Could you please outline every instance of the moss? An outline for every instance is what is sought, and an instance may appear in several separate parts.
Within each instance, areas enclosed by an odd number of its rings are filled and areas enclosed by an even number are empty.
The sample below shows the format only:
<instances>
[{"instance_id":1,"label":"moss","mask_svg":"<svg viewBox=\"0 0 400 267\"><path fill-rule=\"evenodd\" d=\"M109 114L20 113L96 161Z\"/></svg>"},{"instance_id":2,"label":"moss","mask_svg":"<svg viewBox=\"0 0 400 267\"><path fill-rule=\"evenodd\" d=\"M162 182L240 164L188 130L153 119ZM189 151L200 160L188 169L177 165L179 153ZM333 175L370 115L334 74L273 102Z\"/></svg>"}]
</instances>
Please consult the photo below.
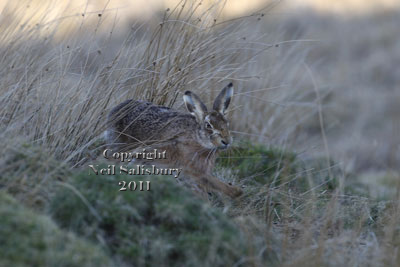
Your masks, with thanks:
<instances>
[{"instance_id":1,"label":"moss","mask_svg":"<svg viewBox=\"0 0 400 267\"><path fill-rule=\"evenodd\" d=\"M74 234L65 232L59 229L49 217L35 214L30 210L17 203L11 196L2 191L0 193L0 216L2 219L0 229L0 249L1 253L0 262L0 266L112 266L111 262L98 247L91 244L76 237Z\"/></svg>"},{"instance_id":2,"label":"moss","mask_svg":"<svg viewBox=\"0 0 400 267\"><path fill-rule=\"evenodd\" d=\"M8 147L4 154L4 162L2 165L3 169L0 173L0 188L4 188L7 192L27 206L37 209L42 210L53 193L56 182L66 179L70 173L65 163L57 160L51 156L51 153L42 147L28 144L24 144L11 149Z\"/></svg>"},{"instance_id":3,"label":"moss","mask_svg":"<svg viewBox=\"0 0 400 267\"><path fill-rule=\"evenodd\" d=\"M272 182L276 173L283 171L288 174L293 173L295 169L294 163L296 158L295 154L276 149L268 149L260 145L253 145L246 142L228 151L221 153L217 161L220 166L225 167L233 168L241 179L248 179L250 184L268 184ZM281 176L279 176L277 182L279 184L281 180Z\"/></svg>"},{"instance_id":4,"label":"moss","mask_svg":"<svg viewBox=\"0 0 400 267\"><path fill-rule=\"evenodd\" d=\"M305 162L298 158L294 152L286 151L279 148L268 148L264 146L254 144L247 142L241 142L238 146L220 154L220 157L216 160L219 167L232 169L244 185L249 186L259 186L278 187L283 185L299 192L303 192L309 190L310 186L321 185L318 190L334 190L337 186L336 169L332 168L335 177L330 177L325 165L326 161L322 159L313 160L309 162ZM334 162L330 164L334 167Z\"/></svg>"},{"instance_id":5,"label":"moss","mask_svg":"<svg viewBox=\"0 0 400 267\"><path fill-rule=\"evenodd\" d=\"M91 175L85 170L70 178L69 184L59 189L51 203L49 210L53 217L60 225L92 240L97 240L100 236L105 242L109 252L121 258L128 264L138 266L229 266L237 262L245 251L240 232L226 216L177 184L174 178L168 176L158 177L115 175ZM119 191L118 181L130 179L128 181L151 180L151 191Z\"/></svg>"},{"instance_id":6,"label":"moss","mask_svg":"<svg viewBox=\"0 0 400 267\"><path fill-rule=\"evenodd\" d=\"M336 166L334 162L330 162L330 171L326 166L327 161L323 158L309 160L305 160L296 155L296 153L273 147L268 148L264 146L246 142L242 142L237 146L228 151L221 153L217 161L218 169L231 169L239 181L238 183L244 186L244 194L240 200L228 204L228 213L230 216L255 215L259 218L271 222L279 223L283 217L288 217L300 220L299 212L309 207L309 205L305 205L305 201L314 198L321 207L321 211L326 206L327 200L325 200L338 186L338 178L342 171ZM214 204L222 209L227 208L226 203L218 196L213 196L213 200ZM295 213L291 212L294 210L298 211Z\"/></svg>"}]
</instances>

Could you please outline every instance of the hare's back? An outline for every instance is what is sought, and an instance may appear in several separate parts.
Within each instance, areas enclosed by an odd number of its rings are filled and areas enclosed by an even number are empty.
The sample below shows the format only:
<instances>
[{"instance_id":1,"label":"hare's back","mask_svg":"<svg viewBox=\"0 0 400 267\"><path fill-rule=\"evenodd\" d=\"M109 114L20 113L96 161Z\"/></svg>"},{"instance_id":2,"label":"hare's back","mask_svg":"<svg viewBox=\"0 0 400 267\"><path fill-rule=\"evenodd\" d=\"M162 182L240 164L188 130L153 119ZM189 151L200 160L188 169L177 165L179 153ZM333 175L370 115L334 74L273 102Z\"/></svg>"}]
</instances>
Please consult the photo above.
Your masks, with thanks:
<instances>
[{"instance_id":1,"label":"hare's back","mask_svg":"<svg viewBox=\"0 0 400 267\"><path fill-rule=\"evenodd\" d=\"M112 124L119 123L135 123L151 120L158 120L164 117L173 117L179 115L178 112L170 108L156 105L150 102L130 99L130 100L125 101L113 108L110 112L108 118L108 122Z\"/></svg>"},{"instance_id":2,"label":"hare's back","mask_svg":"<svg viewBox=\"0 0 400 267\"><path fill-rule=\"evenodd\" d=\"M131 142L143 141L151 139L156 140L165 139L169 139L186 131L190 128L196 128L196 122L194 117L189 114L182 113L167 107L159 106L149 102L130 99L120 104L112 109L108 117L109 128L115 132L122 133L120 136L126 142L133 143Z\"/></svg>"}]
</instances>

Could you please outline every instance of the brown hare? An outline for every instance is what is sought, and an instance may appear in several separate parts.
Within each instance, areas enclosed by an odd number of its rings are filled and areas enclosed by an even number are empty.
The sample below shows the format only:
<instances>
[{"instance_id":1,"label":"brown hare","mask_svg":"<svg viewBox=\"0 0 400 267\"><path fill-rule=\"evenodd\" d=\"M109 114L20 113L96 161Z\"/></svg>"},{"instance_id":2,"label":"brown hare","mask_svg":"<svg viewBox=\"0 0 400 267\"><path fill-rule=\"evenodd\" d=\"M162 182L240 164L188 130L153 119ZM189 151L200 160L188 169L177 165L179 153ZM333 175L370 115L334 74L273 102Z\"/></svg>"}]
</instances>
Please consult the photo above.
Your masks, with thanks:
<instances>
[{"instance_id":1,"label":"brown hare","mask_svg":"<svg viewBox=\"0 0 400 267\"><path fill-rule=\"evenodd\" d=\"M141 148L156 148L160 151L166 151L167 158L159 163L175 168L182 168L185 177L190 176L203 192L214 191L221 192L233 198L242 194L241 188L223 183L211 174L214 167L216 155L219 149L226 149L233 142L228 129L229 125L225 115L233 94L233 86L230 82L220 93L215 100L211 112L197 95L189 91L184 92L183 100L189 113L180 112L167 107L155 105L149 102L142 101L128 100L113 108L108 116L108 128L106 132L107 143L113 150L126 151Z\"/></svg>"}]
</instances>

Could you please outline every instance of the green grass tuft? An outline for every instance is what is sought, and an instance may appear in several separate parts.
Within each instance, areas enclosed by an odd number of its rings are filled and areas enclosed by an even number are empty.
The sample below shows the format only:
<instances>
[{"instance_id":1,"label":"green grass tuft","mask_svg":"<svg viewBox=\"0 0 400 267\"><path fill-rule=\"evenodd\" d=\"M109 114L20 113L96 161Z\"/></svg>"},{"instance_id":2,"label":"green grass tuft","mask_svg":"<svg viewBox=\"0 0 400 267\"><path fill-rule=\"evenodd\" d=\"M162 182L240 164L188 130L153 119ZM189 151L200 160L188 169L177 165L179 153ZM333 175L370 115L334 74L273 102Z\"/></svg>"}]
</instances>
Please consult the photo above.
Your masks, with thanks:
<instances>
[{"instance_id":1,"label":"green grass tuft","mask_svg":"<svg viewBox=\"0 0 400 267\"><path fill-rule=\"evenodd\" d=\"M77 266L103 266L107 267L112 266L110 260L99 247L78 238L73 234L60 230L50 218L43 215L39 215L17 203L17 201L3 191L0 191L0 216L1 220L0 235L0 266L66 266L70 267Z\"/></svg>"},{"instance_id":2,"label":"green grass tuft","mask_svg":"<svg viewBox=\"0 0 400 267\"><path fill-rule=\"evenodd\" d=\"M104 240L107 250L118 257L122 258L124 262L138 266L229 266L238 261L245 251L240 233L233 223L223 214L177 184L174 178L166 176L162 177L155 177L140 176L141 179L147 179L151 181L151 191L130 191L120 192L118 184L120 180L138 181L137 177L124 175L108 176L89 176L87 171L83 171L70 178L68 186L60 187L50 205L50 214L62 227L95 241L99 239Z\"/></svg>"},{"instance_id":3,"label":"green grass tuft","mask_svg":"<svg viewBox=\"0 0 400 267\"><path fill-rule=\"evenodd\" d=\"M238 146L220 154L217 163L219 167L231 169L243 185L251 187L265 187L274 188L283 186L299 192L304 192L311 189L311 187L324 184L318 187L318 191L326 190L333 191L337 186L337 177L338 173L334 172L330 178L326 166L322 165L323 160L313 160L310 162L304 162L293 152L274 147L268 148L262 145L253 144L249 142L241 142ZM331 166L336 165L331 162ZM321 171L325 168L327 170Z\"/></svg>"}]
</instances>

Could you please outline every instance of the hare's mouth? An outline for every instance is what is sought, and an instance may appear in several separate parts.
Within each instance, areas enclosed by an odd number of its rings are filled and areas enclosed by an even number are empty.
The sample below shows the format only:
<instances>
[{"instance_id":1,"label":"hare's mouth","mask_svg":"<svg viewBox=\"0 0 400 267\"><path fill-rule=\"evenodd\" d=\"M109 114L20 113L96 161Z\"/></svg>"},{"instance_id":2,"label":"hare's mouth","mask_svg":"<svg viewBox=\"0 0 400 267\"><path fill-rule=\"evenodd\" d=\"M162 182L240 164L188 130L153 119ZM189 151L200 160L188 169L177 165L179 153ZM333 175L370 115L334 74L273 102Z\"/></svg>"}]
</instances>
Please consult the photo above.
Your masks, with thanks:
<instances>
[{"instance_id":1,"label":"hare's mouth","mask_svg":"<svg viewBox=\"0 0 400 267\"><path fill-rule=\"evenodd\" d=\"M223 150L227 149L230 145L230 144L229 142L222 139L220 141L220 146L219 144L218 148Z\"/></svg>"},{"instance_id":2,"label":"hare's mouth","mask_svg":"<svg viewBox=\"0 0 400 267\"><path fill-rule=\"evenodd\" d=\"M218 149L223 150L224 150L228 149L230 145L228 144L224 145L220 145L218 148Z\"/></svg>"}]
</instances>

